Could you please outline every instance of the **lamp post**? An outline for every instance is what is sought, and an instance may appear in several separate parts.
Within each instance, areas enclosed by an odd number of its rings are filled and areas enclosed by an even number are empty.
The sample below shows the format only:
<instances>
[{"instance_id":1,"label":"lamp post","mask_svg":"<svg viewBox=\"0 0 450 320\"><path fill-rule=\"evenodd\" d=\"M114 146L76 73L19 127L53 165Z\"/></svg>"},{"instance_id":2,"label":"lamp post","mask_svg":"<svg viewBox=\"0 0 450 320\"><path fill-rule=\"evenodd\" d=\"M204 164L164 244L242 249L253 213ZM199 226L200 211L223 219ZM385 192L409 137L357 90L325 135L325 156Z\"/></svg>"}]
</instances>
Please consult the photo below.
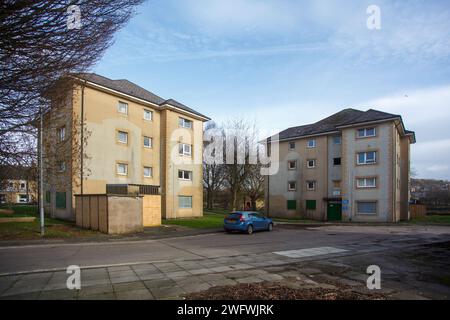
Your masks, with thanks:
<instances>
[{"instance_id":1,"label":"lamp post","mask_svg":"<svg viewBox=\"0 0 450 320\"><path fill-rule=\"evenodd\" d=\"M44 236L45 232L44 227L45 226L44 221L44 209L43 205L44 203L43 199L44 195L43 190L43 117L42 106L40 106L40 116L39 149L39 153L40 175L39 173L40 178L39 180L40 184L39 189L40 187L40 200L39 198L40 204L40 230L41 236Z\"/></svg>"}]
</instances>

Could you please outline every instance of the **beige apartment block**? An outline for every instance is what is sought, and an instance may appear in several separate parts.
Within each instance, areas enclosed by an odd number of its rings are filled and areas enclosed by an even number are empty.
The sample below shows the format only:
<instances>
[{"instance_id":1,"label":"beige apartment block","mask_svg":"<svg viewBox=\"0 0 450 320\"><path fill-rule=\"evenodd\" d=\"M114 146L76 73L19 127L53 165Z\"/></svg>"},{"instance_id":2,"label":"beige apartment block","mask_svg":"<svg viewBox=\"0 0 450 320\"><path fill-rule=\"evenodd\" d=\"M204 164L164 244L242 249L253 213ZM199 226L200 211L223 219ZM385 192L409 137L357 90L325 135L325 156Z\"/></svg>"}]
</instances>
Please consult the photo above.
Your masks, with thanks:
<instances>
[{"instance_id":1,"label":"beige apartment block","mask_svg":"<svg viewBox=\"0 0 450 320\"><path fill-rule=\"evenodd\" d=\"M15 166L0 166L0 204L24 204L37 203L37 185L35 168Z\"/></svg>"},{"instance_id":2,"label":"beige apartment block","mask_svg":"<svg viewBox=\"0 0 450 320\"><path fill-rule=\"evenodd\" d=\"M186 106L172 99L166 100L146 90L127 80L113 80L91 73L74 75L75 85L63 101L54 102L52 108L44 117L44 186L46 211L56 217L75 220L75 195L105 194L108 186L118 187L129 185L150 186L161 195L161 203L144 203L145 207L160 208L162 218L171 218L203 216L202 201L203 196L202 175L203 122L209 118ZM143 217L149 221L154 218Z\"/></svg>"},{"instance_id":3,"label":"beige apartment block","mask_svg":"<svg viewBox=\"0 0 450 320\"><path fill-rule=\"evenodd\" d=\"M409 219L410 144L415 143L415 133L405 129L401 116L375 110L361 111L353 109L346 109L313 124L286 129L279 133L278 139L271 138L268 143L279 142L279 169L277 174L265 177L265 195L266 209L269 216L312 219L323 221L392 222Z\"/></svg>"}]
</instances>

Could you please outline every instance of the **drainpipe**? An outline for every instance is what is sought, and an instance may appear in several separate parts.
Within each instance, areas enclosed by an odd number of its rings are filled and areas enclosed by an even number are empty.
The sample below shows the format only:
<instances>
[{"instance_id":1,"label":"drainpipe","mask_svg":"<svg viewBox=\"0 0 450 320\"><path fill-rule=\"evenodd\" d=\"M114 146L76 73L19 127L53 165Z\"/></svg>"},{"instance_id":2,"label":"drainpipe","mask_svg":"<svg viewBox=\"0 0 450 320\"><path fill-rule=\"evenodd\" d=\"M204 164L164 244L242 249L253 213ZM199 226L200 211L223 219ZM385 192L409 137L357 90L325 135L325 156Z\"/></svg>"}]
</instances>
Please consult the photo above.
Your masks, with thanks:
<instances>
[{"instance_id":1,"label":"drainpipe","mask_svg":"<svg viewBox=\"0 0 450 320\"><path fill-rule=\"evenodd\" d=\"M83 84L81 88L81 139L81 144L80 165L80 183L81 181L80 190L80 194L83 195L83 178L84 162L83 164L84 156L84 140L83 142L84 136L84 92L85 84ZM83 82L86 83L86 80Z\"/></svg>"}]
</instances>

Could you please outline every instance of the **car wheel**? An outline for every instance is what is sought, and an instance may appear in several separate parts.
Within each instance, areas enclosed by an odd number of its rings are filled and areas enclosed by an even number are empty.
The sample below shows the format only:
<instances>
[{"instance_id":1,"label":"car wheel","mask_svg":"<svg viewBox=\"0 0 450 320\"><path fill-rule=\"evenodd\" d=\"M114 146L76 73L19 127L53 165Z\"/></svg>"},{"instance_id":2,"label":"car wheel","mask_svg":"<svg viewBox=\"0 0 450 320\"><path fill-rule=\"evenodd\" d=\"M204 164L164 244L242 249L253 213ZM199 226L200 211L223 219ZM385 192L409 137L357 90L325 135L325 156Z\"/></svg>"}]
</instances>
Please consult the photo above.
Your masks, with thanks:
<instances>
[{"instance_id":1,"label":"car wheel","mask_svg":"<svg viewBox=\"0 0 450 320\"><path fill-rule=\"evenodd\" d=\"M250 224L247 228L247 232L249 235L253 233L253 226L251 225Z\"/></svg>"},{"instance_id":2,"label":"car wheel","mask_svg":"<svg viewBox=\"0 0 450 320\"><path fill-rule=\"evenodd\" d=\"M273 229L273 223L269 223L268 228L267 230L270 231L274 230Z\"/></svg>"}]
</instances>

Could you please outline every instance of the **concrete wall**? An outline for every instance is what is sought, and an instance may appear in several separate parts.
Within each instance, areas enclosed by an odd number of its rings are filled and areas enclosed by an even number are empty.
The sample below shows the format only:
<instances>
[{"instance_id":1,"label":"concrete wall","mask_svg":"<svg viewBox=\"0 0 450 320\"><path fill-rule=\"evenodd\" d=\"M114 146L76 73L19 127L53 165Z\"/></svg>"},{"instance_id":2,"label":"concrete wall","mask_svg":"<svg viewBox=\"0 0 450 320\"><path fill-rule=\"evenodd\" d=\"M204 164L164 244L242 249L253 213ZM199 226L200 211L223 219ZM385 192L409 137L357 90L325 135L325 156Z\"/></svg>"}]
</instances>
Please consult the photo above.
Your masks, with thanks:
<instances>
[{"instance_id":1,"label":"concrete wall","mask_svg":"<svg viewBox=\"0 0 450 320\"><path fill-rule=\"evenodd\" d=\"M328 136L318 136L320 137L306 138L295 140L295 150L289 150L289 142L285 141L280 143L280 153L279 157L280 161L279 172L275 175L266 178L266 200L270 216L289 217L301 217L320 220L324 220L326 216L326 203L323 198L327 197L328 163ZM297 200L297 210L287 210L287 200ZM316 200L316 210L306 210L306 200ZM297 182L297 187L296 191L288 191L288 181L293 181ZM313 191L307 190L307 181L316 181L316 189ZM293 170L288 170L288 161L297 161L297 169ZM316 159L316 168L307 168L307 161L310 159ZM311 139L316 139L316 148L307 148L307 141Z\"/></svg>"},{"instance_id":2,"label":"concrete wall","mask_svg":"<svg viewBox=\"0 0 450 320\"><path fill-rule=\"evenodd\" d=\"M347 128L342 131L342 148L344 156L342 160L343 184L343 220L385 222L391 222L393 217L393 201L392 176L393 170L392 166L393 162L392 158L393 150L393 132L394 128L391 122L376 125L377 137L366 138L360 139L356 137L357 128ZM377 215L363 215L356 213L356 201L377 201ZM369 165L357 165L356 161L357 153L366 151L377 151L377 163ZM373 189L357 189L355 180L359 177L377 177L377 187Z\"/></svg>"},{"instance_id":3,"label":"concrete wall","mask_svg":"<svg viewBox=\"0 0 450 320\"><path fill-rule=\"evenodd\" d=\"M108 196L108 234L119 234L139 232L143 232L143 201L142 197L116 196Z\"/></svg>"}]
</instances>

